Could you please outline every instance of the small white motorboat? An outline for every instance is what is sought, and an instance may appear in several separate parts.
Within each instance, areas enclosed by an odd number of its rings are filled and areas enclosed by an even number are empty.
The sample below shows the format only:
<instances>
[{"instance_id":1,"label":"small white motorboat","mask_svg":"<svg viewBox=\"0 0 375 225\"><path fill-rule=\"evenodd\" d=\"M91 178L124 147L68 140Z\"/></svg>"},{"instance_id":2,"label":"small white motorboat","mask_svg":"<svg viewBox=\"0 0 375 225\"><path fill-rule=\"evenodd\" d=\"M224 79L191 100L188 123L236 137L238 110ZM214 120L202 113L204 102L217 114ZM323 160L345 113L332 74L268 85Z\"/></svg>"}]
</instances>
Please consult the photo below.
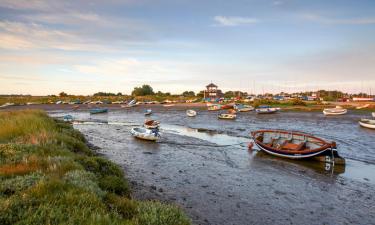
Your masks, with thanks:
<instances>
[{"instance_id":1,"label":"small white motorboat","mask_svg":"<svg viewBox=\"0 0 375 225\"><path fill-rule=\"evenodd\" d=\"M155 120L146 120L144 123L144 127L148 129L151 129L158 128L160 124L161 123Z\"/></svg>"},{"instance_id":2,"label":"small white motorboat","mask_svg":"<svg viewBox=\"0 0 375 225\"><path fill-rule=\"evenodd\" d=\"M223 119L232 120L236 119L236 115L235 114L223 113L218 115L218 119Z\"/></svg>"},{"instance_id":3,"label":"small white motorboat","mask_svg":"<svg viewBox=\"0 0 375 225\"><path fill-rule=\"evenodd\" d=\"M359 124L363 127L373 129L375 129L375 120L365 119L361 119L359 122Z\"/></svg>"},{"instance_id":4,"label":"small white motorboat","mask_svg":"<svg viewBox=\"0 0 375 225\"><path fill-rule=\"evenodd\" d=\"M147 109L146 111L145 109L144 115L147 116L152 114L152 110L151 109Z\"/></svg>"},{"instance_id":5,"label":"small white motorboat","mask_svg":"<svg viewBox=\"0 0 375 225\"><path fill-rule=\"evenodd\" d=\"M160 135L157 128L152 130L140 127L134 127L136 128L132 128L131 132L132 136L133 136L140 139L152 141L156 141L160 139Z\"/></svg>"},{"instance_id":6,"label":"small white motorboat","mask_svg":"<svg viewBox=\"0 0 375 225\"><path fill-rule=\"evenodd\" d=\"M194 110L190 110L192 109L186 111L187 116L191 117L195 117L197 114L198 113Z\"/></svg>"},{"instance_id":7,"label":"small white motorboat","mask_svg":"<svg viewBox=\"0 0 375 225\"><path fill-rule=\"evenodd\" d=\"M276 108L265 105L264 106L260 106L257 108L256 109L256 113L259 114L270 114L278 112L280 109L281 108Z\"/></svg>"},{"instance_id":8,"label":"small white motorboat","mask_svg":"<svg viewBox=\"0 0 375 225\"><path fill-rule=\"evenodd\" d=\"M324 115L343 115L347 113L347 109L345 109L339 106L336 106L336 108L328 108L323 110Z\"/></svg>"}]
</instances>

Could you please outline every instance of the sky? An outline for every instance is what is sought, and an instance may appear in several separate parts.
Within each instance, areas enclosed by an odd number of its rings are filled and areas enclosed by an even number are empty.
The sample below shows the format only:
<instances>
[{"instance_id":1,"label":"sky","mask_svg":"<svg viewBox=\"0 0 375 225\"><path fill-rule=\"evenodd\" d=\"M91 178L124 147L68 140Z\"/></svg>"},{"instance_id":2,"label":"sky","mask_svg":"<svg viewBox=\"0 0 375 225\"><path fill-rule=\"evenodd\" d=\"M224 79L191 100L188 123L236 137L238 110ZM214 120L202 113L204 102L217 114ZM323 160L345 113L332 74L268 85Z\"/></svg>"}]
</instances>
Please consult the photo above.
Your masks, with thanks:
<instances>
[{"instance_id":1,"label":"sky","mask_svg":"<svg viewBox=\"0 0 375 225\"><path fill-rule=\"evenodd\" d=\"M134 87L149 83L155 90L177 94L186 90L201 91L210 82L217 84L222 91L235 90L246 91L250 93L312 91L321 89L340 90L351 93L370 92L375 93L375 0L369 0L165 0L48 0L0 0L0 94L23 94L42 95L57 94L62 91L72 94L88 95L100 91L130 93Z\"/></svg>"}]
</instances>

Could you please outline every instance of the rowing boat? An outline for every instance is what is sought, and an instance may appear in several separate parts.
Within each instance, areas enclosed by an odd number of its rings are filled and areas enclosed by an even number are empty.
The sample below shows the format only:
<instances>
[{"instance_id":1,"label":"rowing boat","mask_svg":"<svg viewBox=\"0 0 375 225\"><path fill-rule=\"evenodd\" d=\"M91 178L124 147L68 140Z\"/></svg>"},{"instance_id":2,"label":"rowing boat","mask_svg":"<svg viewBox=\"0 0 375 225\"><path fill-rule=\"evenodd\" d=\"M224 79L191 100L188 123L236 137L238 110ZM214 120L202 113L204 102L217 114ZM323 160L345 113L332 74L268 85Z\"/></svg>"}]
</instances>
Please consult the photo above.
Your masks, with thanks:
<instances>
[{"instance_id":1,"label":"rowing boat","mask_svg":"<svg viewBox=\"0 0 375 225\"><path fill-rule=\"evenodd\" d=\"M361 119L359 122L359 123L361 126L366 128L375 129L375 120L367 119Z\"/></svg>"},{"instance_id":2,"label":"rowing boat","mask_svg":"<svg viewBox=\"0 0 375 225\"><path fill-rule=\"evenodd\" d=\"M259 130L257 131L251 132L251 137L259 149L264 151L269 154L281 157L293 159L299 159L308 158L316 156L322 156L326 155L334 157L339 157L337 153L336 146L336 142L329 142L322 139L305 133L299 132L280 130Z\"/></svg>"},{"instance_id":3,"label":"rowing boat","mask_svg":"<svg viewBox=\"0 0 375 225\"><path fill-rule=\"evenodd\" d=\"M191 110L187 110L186 112L187 116L191 117L195 117L197 114L197 112L193 110L189 109Z\"/></svg>"},{"instance_id":4,"label":"rowing boat","mask_svg":"<svg viewBox=\"0 0 375 225\"><path fill-rule=\"evenodd\" d=\"M225 114L227 113L223 113L218 115L218 119L223 119L232 120L236 119L236 115L234 114L228 114L230 113Z\"/></svg>"},{"instance_id":5,"label":"rowing boat","mask_svg":"<svg viewBox=\"0 0 375 225\"><path fill-rule=\"evenodd\" d=\"M132 128L131 132L132 136L133 136L140 139L152 141L156 141L160 139L160 135L157 129L150 130L145 128L139 127L134 127L136 128Z\"/></svg>"},{"instance_id":6,"label":"rowing boat","mask_svg":"<svg viewBox=\"0 0 375 225\"><path fill-rule=\"evenodd\" d=\"M336 106L336 108L328 108L323 110L323 114L328 116L329 115L343 115L347 113L347 109L345 109L339 106Z\"/></svg>"},{"instance_id":7,"label":"rowing boat","mask_svg":"<svg viewBox=\"0 0 375 225\"><path fill-rule=\"evenodd\" d=\"M90 114L93 114L106 113L108 112L108 109L106 108L95 108L90 110Z\"/></svg>"},{"instance_id":8,"label":"rowing boat","mask_svg":"<svg viewBox=\"0 0 375 225\"><path fill-rule=\"evenodd\" d=\"M263 105L265 106L260 106L257 108L256 109L256 113L259 114L270 114L275 113L279 111L279 108L269 107L271 106Z\"/></svg>"}]
</instances>

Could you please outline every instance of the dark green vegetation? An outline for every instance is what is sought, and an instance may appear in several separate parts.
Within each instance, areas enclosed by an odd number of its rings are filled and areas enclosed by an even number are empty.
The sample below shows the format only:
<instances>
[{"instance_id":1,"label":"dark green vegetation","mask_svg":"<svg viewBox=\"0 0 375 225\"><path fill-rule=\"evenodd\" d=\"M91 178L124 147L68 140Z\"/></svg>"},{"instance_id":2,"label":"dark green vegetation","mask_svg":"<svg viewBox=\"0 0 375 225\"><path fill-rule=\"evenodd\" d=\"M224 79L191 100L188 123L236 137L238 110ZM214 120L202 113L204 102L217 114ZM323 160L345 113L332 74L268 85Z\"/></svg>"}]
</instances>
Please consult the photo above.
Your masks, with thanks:
<instances>
[{"instance_id":1,"label":"dark green vegetation","mask_svg":"<svg viewBox=\"0 0 375 225\"><path fill-rule=\"evenodd\" d=\"M140 202L130 199L130 190L121 168L109 161L94 154L87 146L81 133L73 129L70 125L63 122L54 120L41 111L0 112L0 225L17 224L143 224L168 224L172 225L185 224L190 224L190 221L178 207L151 201Z\"/></svg>"}]
</instances>

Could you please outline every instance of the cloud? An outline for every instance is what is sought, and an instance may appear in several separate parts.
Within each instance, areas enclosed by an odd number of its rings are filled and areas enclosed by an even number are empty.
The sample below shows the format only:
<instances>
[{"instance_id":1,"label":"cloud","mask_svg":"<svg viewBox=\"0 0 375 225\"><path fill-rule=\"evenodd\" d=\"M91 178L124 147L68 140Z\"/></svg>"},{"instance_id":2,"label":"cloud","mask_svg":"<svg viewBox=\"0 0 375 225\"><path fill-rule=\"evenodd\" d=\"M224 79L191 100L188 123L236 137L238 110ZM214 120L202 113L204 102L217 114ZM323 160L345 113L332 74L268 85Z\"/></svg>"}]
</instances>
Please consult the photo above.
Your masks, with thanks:
<instances>
[{"instance_id":1,"label":"cloud","mask_svg":"<svg viewBox=\"0 0 375 225\"><path fill-rule=\"evenodd\" d=\"M218 22L214 25L219 26L236 26L252 24L258 23L259 21L258 19L247 17L240 17L216 16L213 18L215 22Z\"/></svg>"},{"instance_id":2,"label":"cloud","mask_svg":"<svg viewBox=\"0 0 375 225\"><path fill-rule=\"evenodd\" d=\"M342 25L364 25L375 24L375 17L357 18L332 18L326 17L316 14L309 13L307 14L303 14L303 18L310 21L315 22L326 24L330 24L335 25L335 24Z\"/></svg>"}]
</instances>

